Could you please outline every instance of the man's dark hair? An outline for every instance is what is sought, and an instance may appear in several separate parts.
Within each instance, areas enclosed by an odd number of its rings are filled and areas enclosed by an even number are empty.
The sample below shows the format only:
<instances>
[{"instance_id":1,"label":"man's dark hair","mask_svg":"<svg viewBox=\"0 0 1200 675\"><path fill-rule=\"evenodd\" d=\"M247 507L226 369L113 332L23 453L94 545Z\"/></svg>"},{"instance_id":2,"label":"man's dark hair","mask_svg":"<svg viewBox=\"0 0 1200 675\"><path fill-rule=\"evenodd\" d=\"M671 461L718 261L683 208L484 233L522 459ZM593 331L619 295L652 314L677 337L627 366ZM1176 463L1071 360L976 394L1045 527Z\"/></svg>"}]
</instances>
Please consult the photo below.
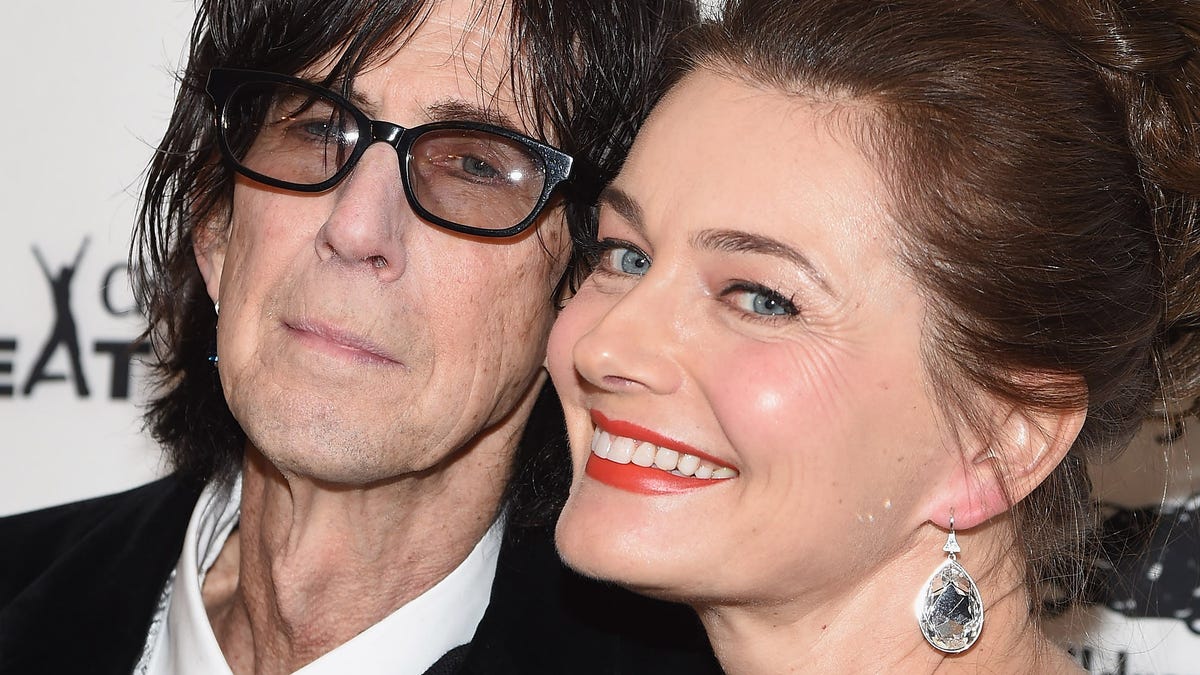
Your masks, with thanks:
<instances>
[{"instance_id":1,"label":"man's dark hair","mask_svg":"<svg viewBox=\"0 0 1200 675\"><path fill-rule=\"evenodd\" d=\"M211 105L203 89L213 67L234 67L290 74L319 70L323 59L338 55L324 82L348 90L357 73L394 55L431 11L431 0L201 0L190 38L190 49L169 127L150 165L131 257L136 293L149 321L148 335L154 347L157 392L148 405L145 423L163 446L175 470L200 481L238 469L246 436L226 405L217 370L209 360L215 344L216 316L193 255L193 234L196 227L225 228L229 223L234 173L219 157ZM478 0L476 20L486 22L496 15L508 17L509 26L494 26L496 35L507 29L511 44L510 72L522 119L530 133L574 155L582 177L563 199L569 227L583 232L591 210L590 195L618 171L638 126L670 78L662 54L672 34L695 21L694 8L687 0L631 0L597 3L562 0L504 2ZM525 458L518 458L515 470L524 473Z\"/></svg>"}]
</instances>

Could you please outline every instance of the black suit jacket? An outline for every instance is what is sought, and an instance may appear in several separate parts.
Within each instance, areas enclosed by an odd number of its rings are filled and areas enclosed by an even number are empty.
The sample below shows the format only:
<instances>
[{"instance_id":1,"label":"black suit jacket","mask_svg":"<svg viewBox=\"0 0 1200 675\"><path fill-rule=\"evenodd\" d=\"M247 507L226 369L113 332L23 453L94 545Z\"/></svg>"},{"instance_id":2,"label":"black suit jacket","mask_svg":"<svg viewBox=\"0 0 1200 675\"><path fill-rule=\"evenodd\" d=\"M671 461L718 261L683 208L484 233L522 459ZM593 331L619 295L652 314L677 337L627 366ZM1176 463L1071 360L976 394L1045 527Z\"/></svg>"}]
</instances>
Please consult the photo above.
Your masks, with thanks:
<instances>
[{"instance_id":1,"label":"black suit jacket","mask_svg":"<svg viewBox=\"0 0 1200 675\"><path fill-rule=\"evenodd\" d=\"M130 674L139 657L162 589L181 552L186 526L202 487L172 476L125 493L0 519L0 674ZM580 577L562 566L553 547L551 532L545 527L511 527L505 535L489 606L471 643L448 652L426 675L527 674L627 674L720 673L697 621L687 608L653 601Z\"/></svg>"}]
</instances>

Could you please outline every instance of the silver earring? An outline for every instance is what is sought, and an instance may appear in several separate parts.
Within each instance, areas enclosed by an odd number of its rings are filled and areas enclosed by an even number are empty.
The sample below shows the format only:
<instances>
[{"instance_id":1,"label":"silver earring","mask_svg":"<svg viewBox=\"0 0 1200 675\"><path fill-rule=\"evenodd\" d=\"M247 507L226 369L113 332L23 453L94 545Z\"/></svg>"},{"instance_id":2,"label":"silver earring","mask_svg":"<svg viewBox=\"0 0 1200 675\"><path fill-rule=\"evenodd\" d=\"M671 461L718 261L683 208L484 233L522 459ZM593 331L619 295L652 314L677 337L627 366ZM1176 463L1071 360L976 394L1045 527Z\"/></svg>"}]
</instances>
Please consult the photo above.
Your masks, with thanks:
<instances>
[{"instance_id":1,"label":"silver earring","mask_svg":"<svg viewBox=\"0 0 1200 675\"><path fill-rule=\"evenodd\" d=\"M219 315L219 310L220 304L219 300L214 302L214 313L218 315Z\"/></svg>"},{"instance_id":2,"label":"silver earring","mask_svg":"<svg viewBox=\"0 0 1200 675\"><path fill-rule=\"evenodd\" d=\"M918 598L918 622L925 638L934 648L947 653L960 653L970 648L980 636L984 618L983 601L975 582L966 570L957 560L957 555L961 550L956 540L953 515L951 515L949 535L943 549L947 554L947 558L934 572L924 586Z\"/></svg>"}]
</instances>

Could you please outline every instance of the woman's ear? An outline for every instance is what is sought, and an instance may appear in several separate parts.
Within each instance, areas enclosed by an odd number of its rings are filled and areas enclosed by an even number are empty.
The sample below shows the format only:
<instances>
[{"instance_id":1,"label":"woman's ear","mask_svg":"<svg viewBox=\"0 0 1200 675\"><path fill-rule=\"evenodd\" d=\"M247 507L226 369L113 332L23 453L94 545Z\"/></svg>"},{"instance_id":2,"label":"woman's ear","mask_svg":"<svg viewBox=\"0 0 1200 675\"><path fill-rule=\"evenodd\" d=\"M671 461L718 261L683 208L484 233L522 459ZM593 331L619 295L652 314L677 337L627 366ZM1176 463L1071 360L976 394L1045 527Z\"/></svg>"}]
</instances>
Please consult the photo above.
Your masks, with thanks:
<instances>
[{"instance_id":1,"label":"woman's ear","mask_svg":"<svg viewBox=\"0 0 1200 675\"><path fill-rule=\"evenodd\" d=\"M198 225L192 231L193 251L210 299L215 303L219 300L219 292L227 241L225 234L210 226L204 225Z\"/></svg>"},{"instance_id":2,"label":"woman's ear","mask_svg":"<svg viewBox=\"0 0 1200 675\"><path fill-rule=\"evenodd\" d=\"M1037 411L1011 405L997 411L988 441L980 444L962 458L959 469L949 476L947 488L930 513L930 520L942 527L949 527L949 514L953 511L956 529L969 529L1009 510L1010 505L1022 500L1050 475L1070 450L1086 418L1086 409L1051 411Z\"/></svg>"}]
</instances>

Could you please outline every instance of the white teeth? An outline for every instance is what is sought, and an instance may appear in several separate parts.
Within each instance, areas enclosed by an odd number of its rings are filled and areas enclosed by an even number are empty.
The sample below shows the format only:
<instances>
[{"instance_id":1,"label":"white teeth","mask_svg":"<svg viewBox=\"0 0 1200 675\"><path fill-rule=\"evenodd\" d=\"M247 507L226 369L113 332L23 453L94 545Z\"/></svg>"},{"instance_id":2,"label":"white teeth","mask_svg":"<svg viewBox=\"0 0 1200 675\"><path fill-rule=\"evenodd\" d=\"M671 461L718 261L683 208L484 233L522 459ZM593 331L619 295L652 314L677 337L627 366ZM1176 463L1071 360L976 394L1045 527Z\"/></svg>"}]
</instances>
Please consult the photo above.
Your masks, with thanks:
<instances>
[{"instance_id":1,"label":"white teeth","mask_svg":"<svg viewBox=\"0 0 1200 675\"><path fill-rule=\"evenodd\" d=\"M642 442L637 445L636 449L631 458L631 462L639 466L646 467L654 466L657 446L646 442Z\"/></svg>"},{"instance_id":2,"label":"white teeth","mask_svg":"<svg viewBox=\"0 0 1200 675\"><path fill-rule=\"evenodd\" d=\"M631 439L622 437L612 437L612 441L607 459L614 462L622 464L626 464L630 462L633 454L635 442Z\"/></svg>"},{"instance_id":3,"label":"white teeth","mask_svg":"<svg viewBox=\"0 0 1200 675\"><path fill-rule=\"evenodd\" d=\"M678 458L676 469L680 474L687 476L692 476L700 465L700 459L694 455L684 454Z\"/></svg>"},{"instance_id":4,"label":"white teeth","mask_svg":"<svg viewBox=\"0 0 1200 675\"><path fill-rule=\"evenodd\" d=\"M593 434L593 445L595 446L593 452L602 458L607 458L610 453L610 449L612 440L610 435L606 432Z\"/></svg>"},{"instance_id":5,"label":"white teeth","mask_svg":"<svg viewBox=\"0 0 1200 675\"><path fill-rule=\"evenodd\" d=\"M657 446L651 443L613 435L598 428L594 432L591 445L592 452L601 458L621 464L632 463L644 467L653 467L682 476L691 476L702 479L725 479L737 477L739 473L735 469L718 465L702 460L696 456Z\"/></svg>"},{"instance_id":6,"label":"white teeth","mask_svg":"<svg viewBox=\"0 0 1200 675\"><path fill-rule=\"evenodd\" d=\"M676 451L664 448L659 449L654 457L653 463L657 468L668 471L676 469L680 454Z\"/></svg>"}]
</instances>

